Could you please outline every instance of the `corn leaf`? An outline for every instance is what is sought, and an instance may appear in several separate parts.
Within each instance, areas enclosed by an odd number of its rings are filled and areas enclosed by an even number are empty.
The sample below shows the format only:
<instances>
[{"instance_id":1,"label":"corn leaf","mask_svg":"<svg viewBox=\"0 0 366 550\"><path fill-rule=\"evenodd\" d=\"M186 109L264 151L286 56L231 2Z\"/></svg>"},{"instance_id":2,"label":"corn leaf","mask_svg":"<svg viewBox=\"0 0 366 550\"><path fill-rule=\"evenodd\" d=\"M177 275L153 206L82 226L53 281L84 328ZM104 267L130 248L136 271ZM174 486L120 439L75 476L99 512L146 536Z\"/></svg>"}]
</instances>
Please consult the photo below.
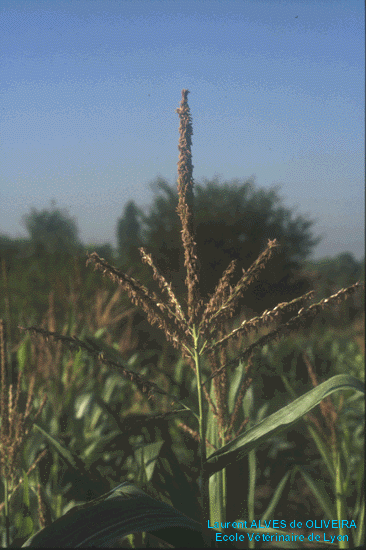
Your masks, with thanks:
<instances>
[{"instance_id":1,"label":"corn leaf","mask_svg":"<svg viewBox=\"0 0 366 550\"><path fill-rule=\"evenodd\" d=\"M86 547L106 547L121 538L137 532L148 532L174 546L193 547L203 547L202 528L201 524L185 515L167 504L154 499L129 482L124 482L106 494L88 503L76 506L60 518L34 535L24 543L22 547L54 548L59 547L69 548Z\"/></svg>"},{"instance_id":2,"label":"corn leaf","mask_svg":"<svg viewBox=\"0 0 366 550\"><path fill-rule=\"evenodd\" d=\"M355 377L343 374L335 376L319 385L270 416L266 418L250 429L236 438L220 449L209 456L205 464L206 471L211 475L232 463L241 460L253 449L273 435L277 434L287 429L294 424L317 405L326 397L337 391L353 389L359 392L365 393L364 385Z\"/></svg>"}]
</instances>

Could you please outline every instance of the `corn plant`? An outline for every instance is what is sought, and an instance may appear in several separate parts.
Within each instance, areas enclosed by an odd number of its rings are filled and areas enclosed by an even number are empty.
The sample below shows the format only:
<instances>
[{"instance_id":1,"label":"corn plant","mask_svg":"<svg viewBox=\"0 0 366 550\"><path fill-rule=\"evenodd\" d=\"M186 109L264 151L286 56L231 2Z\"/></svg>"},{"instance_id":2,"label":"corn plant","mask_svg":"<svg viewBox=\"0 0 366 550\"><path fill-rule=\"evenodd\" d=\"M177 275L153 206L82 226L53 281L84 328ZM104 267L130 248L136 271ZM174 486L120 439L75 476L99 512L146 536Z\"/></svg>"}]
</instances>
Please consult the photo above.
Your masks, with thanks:
<instances>
[{"instance_id":1,"label":"corn plant","mask_svg":"<svg viewBox=\"0 0 366 550\"><path fill-rule=\"evenodd\" d=\"M181 428L192 435L199 443L200 473L197 481L201 494L201 517L199 522L145 493L139 488L126 481L93 501L77 506L27 540L23 546L52 547L106 546L113 541L140 532L150 532L174 546L201 547L220 546L222 531L226 525L226 468L248 455L252 465L256 447L296 423L332 393L344 390L364 391L362 383L355 377L344 374L335 376L319 385L270 416L253 421L253 408L247 398L252 385L255 354L267 344L310 322L324 308L338 303L356 291L361 284L357 283L315 304L309 305L312 292L288 302L279 303L276 307L250 319L244 319L236 329L226 330L242 295L270 260L279 245L275 240L269 240L267 246L247 271L243 270L241 278L234 287L229 284L236 265L233 260L224 272L211 297L204 304L199 291L200 264L197 255L194 228L193 164L191 150L192 122L187 99L188 90L183 90L180 106L177 110L180 120L179 133L178 192L179 198L177 210L182 226L182 240L186 270L187 310L177 299L171 286L157 269L151 256L143 248L139 249L143 262L150 266L161 293L151 292L137 280L116 268L95 253L88 254L87 264L91 264L127 292L131 301L145 312L151 325L155 324L163 331L168 342L181 352L183 358L188 364L195 382L197 408L163 389L158 384L130 368L122 361L111 360L107 353L74 336L69 336L31 326L21 330L60 341L71 350L83 349L109 367L117 369L151 400L164 399L171 409L163 417L190 415L197 425L193 430L183 419L180 423ZM249 522L242 520L237 526L241 540L254 541L254 536L263 536L263 531L251 525L254 515L253 496L255 488L252 484L249 502ZM239 336L250 336L264 328L269 330L250 343L233 359L228 359L228 345ZM149 464L155 460L159 450L155 444L143 446L140 462L144 475L147 479ZM50 435L34 424L60 452L67 453ZM238 425L239 412L244 408L248 416ZM282 316L292 312L290 321L280 323ZM9 445L8 440L2 436L2 453ZM2 408L2 429L7 426ZM2 478L7 477L9 471L2 469Z\"/></svg>"},{"instance_id":2,"label":"corn plant","mask_svg":"<svg viewBox=\"0 0 366 550\"><path fill-rule=\"evenodd\" d=\"M0 318L0 349L1 375L0 412L1 423L0 430L0 477L3 481L5 491L4 508L6 531L6 539L7 547L9 544L9 532L10 522L8 505L10 496L16 490L24 479L20 479L17 484L21 454L28 435L35 421L40 414L47 400L47 396L43 397L42 402L33 420L30 419L33 390L35 379L33 377L29 386L25 411L23 412L18 409L22 373L19 371L17 389L14 400L13 392L13 388L8 379L9 371L7 367L6 338L6 323ZM23 472L23 476L27 483L27 475L35 468L37 463L44 455L46 451L40 455L27 472ZM25 521L20 530L26 533L28 528L28 537L32 532L32 527ZM8 386L8 393L5 392Z\"/></svg>"}]
</instances>

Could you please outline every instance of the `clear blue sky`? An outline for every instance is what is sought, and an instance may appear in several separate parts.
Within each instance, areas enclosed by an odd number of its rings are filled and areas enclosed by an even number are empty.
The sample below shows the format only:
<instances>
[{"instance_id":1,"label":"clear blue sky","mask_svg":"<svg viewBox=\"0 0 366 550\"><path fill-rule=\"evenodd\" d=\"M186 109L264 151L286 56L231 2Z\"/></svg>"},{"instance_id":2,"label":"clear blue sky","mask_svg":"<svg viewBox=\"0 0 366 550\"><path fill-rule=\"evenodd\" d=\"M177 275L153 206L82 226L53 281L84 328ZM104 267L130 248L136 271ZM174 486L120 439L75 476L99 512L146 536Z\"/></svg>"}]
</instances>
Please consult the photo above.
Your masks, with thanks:
<instances>
[{"instance_id":1,"label":"clear blue sky","mask_svg":"<svg viewBox=\"0 0 366 550\"><path fill-rule=\"evenodd\" d=\"M0 235L27 237L21 217L32 209L51 209L50 201L55 198L57 208L66 209L78 224L80 239L86 244L108 242L116 246L116 224L128 200L133 199L139 207L150 206L154 195L148 184L159 175L175 186L177 175L179 118L175 111L181 99L181 90L186 87L193 120L193 158L195 182L220 174L223 180L256 176L256 186L267 188L279 184L284 205L317 221L312 232L325 237L315 250L314 259L350 251L359 260L364 254L364 72L365 54L364 4L362 0L242 1L165 0L2 0L0 11L1 99Z\"/></svg>"}]
</instances>

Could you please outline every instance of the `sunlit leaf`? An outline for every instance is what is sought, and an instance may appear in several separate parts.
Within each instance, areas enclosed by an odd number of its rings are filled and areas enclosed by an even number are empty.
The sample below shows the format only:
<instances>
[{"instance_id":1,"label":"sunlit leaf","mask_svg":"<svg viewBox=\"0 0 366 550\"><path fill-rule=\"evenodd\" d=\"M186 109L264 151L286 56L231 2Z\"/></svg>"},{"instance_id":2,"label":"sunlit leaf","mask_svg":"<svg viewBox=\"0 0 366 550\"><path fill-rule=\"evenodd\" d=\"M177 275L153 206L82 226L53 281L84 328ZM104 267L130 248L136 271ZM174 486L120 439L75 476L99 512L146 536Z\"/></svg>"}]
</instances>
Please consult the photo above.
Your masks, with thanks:
<instances>
[{"instance_id":1,"label":"sunlit leaf","mask_svg":"<svg viewBox=\"0 0 366 550\"><path fill-rule=\"evenodd\" d=\"M210 455L205 464L206 472L211 475L234 462L239 461L260 444L265 441L270 437L287 429L295 423L322 401L326 397L337 391L353 389L359 392L366 393L363 384L357 379L349 375L337 375L319 385L270 416L266 418L250 429L230 442L224 447Z\"/></svg>"}]
</instances>

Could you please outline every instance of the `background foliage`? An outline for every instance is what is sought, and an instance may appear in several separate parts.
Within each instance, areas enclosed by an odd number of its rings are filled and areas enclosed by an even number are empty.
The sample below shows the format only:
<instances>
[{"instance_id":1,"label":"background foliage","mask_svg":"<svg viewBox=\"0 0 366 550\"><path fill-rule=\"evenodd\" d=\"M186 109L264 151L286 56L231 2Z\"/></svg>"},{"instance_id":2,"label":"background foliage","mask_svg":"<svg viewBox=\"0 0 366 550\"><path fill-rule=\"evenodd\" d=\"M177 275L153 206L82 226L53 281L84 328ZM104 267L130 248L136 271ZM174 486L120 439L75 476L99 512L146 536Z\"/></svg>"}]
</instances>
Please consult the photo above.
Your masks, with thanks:
<instances>
[{"instance_id":1,"label":"background foliage","mask_svg":"<svg viewBox=\"0 0 366 550\"><path fill-rule=\"evenodd\" d=\"M70 450L72 456L61 460L39 433L34 434L24 452L23 467L27 468L44 447L50 450L38 465L44 493L46 522L56 519L77 501L91 499L105 492L123 476L132 481L140 481L141 469L135 450L142 438L138 420L165 407L147 406L139 392L133 393L130 385L117 374L101 368L82 352L73 355L54 343L34 345L16 327L34 325L73 334L122 357L143 374L155 379L166 390L187 399L194 388L187 384L186 366L158 329L151 328L146 319L112 283L86 267L86 250L93 251L140 280L150 289L158 288L148 268L141 264L137 246L143 246L151 253L159 269L173 285L180 300L184 294L185 269L177 209L178 195L164 180L158 179L152 184L164 194L157 196L147 214L130 202L117 223L117 251L108 243L102 246L84 246L78 239L77 223L59 210L38 212L33 210L25 219L30 239L0 238L0 316L7 320L9 329L9 357L15 383L17 370L37 373L37 388L46 384L50 402L42 413L43 425ZM213 179L204 186L196 185L195 218L198 252L201 263L201 294L207 297L232 259L238 259L233 285L260 253L268 239L278 239L282 248L238 308L233 325L246 313L257 313L314 289L317 301L364 278L364 262L358 262L348 253L316 262L307 260L317 241L311 233L312 222L285 209L276 191L257 190L251 181L221 183ZM364 292L338 306L338 310L325 312L307 331L265 349L255 360L255 398L259 406L283 401L286 393L274 389L281 384L273 379L275 366L282 365L299 394L310 384L302 355L304 347L312 354L320 382L332 375L347 372L361 377L364 358ZM146 442L165 441L148 481L150 488L187 515L199 514L198 491L194 477L198 469L198 444L186 433L182 433L174 423L162 420L143 433ZM258 449L259 472L257 506L261 506L286 470L295 464L316 465L316 450L309 439L304 447L305 429L300 426L290 432L287 447L273 441L272 448ZM247 464L232 467L228 475L228 516L240 517L247 491ZM316 503L299 481L298 488L282 505L282 513L293 514L292 506L313 520ZM22 488L12 502L16 511L22 505ZM103 445L104 458L94 462L98 446ZM114 421L122 417L122 429L116 435ZM243 480L242 498L238 498L237 479ZM360 453L359 442L355 433L354 451ZM36 511L36 495L30 491L30 497ZM26 389L24 384L22 398L24 402ZM299 505L299 492L303 499Z\"/></svg>"}]
</instances>

